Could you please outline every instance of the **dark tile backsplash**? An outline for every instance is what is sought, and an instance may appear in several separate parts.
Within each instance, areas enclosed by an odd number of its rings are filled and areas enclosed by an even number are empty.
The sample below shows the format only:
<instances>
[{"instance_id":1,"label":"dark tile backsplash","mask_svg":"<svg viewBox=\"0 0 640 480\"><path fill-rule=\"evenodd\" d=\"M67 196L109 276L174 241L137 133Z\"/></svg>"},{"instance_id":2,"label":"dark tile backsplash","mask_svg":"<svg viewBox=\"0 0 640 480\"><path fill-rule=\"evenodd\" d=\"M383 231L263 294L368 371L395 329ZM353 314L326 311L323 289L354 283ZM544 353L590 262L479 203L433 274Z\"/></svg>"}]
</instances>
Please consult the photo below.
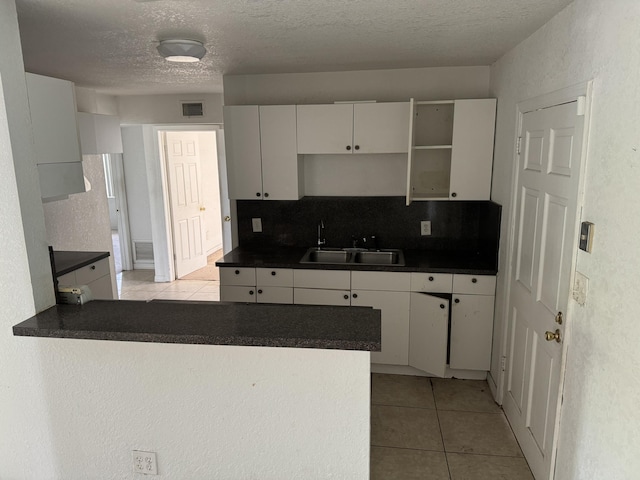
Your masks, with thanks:
<instances>
[{"instance_id":1,"label":"dark tile backsplash","mask_svg":"<svg viewBox=\"0 0 640 480\"><path fill-rule=\"evenodd\" d=\"M406 207L404 197L305 197L297 201L281 201L245 200L237 201L237 214L240 247L259 247L282 246L311 247L317 244L317 226L322 218L325 225L325 235L328 247L346 247L352 245L352 236L360 237L376 235L379 248L421 249L438 250L461 250L471 252L497 252L499 239L501 206L491 201L435 201L415 202ZM420 236L420 220L431 220L432 236ZM251 218L262 218L263 233L252 233Z\"/></svg>"}]
</instances>

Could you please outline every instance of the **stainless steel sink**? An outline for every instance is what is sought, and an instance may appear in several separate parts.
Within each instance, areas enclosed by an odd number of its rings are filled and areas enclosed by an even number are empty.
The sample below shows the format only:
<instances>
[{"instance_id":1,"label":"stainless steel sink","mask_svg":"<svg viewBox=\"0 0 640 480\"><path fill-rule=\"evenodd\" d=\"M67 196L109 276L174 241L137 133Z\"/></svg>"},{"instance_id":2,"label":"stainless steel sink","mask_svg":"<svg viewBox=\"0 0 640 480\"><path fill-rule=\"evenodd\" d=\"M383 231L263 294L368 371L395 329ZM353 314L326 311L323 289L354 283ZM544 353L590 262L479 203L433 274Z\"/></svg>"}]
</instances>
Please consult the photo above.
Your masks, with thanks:
<instances>
[{"instance_id":1,"label":"stainless steel sink","mask_svg":"<svg viewBox=\"0 0 640 480\"><path fill-rule=\"evenodd\" d=\"M325 264L347 264L370 265L404 266L404 256L401 250L390 249L380 250L342 249L326 249L310 248L299 262L302 263Z\"/></svg>"}]
</instances>

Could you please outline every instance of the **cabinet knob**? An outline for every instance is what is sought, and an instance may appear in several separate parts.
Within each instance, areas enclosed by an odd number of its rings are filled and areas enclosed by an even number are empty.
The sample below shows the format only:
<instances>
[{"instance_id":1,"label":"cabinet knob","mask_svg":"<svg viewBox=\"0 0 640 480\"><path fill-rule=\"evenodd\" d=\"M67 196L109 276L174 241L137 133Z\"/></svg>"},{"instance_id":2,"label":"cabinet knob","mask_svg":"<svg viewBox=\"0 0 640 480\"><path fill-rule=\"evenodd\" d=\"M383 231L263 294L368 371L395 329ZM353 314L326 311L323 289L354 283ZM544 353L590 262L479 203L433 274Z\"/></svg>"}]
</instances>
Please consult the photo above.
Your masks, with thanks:
<instances>
[{"instance_id":1,"label":"cabinet knob","mask_svg":"<svg viewBox=\"0 0 640 480\"><path fill-rule=\"evenodd\" d=\"M344 297L345 300L348 300L349 298L349 296L345 294Z\"/></svg>"},{"instance_id":2,"label":"cabinet knob","mask_svg":"<svg viewBox=\"0 0 640 480\"><path fill-rule=\"evenodd\" d=\"M352 296L354 297L352 298L357 298L358 296L358 295L354 293Z\"/></svg>"},{"instance_id":3,"label":"cabinet knob","mask_svg":"<svg viewBox=\"0 0 640 480\"><path fill-rule=\"evenodd\" d=\"M440 308L443 309L445 308L445 305L444 304L440 304Z\"/></svg>"},{"instance_id":4,"label":"cabinet knob","mask_svg":"<svg viewBox=\"0 0 640 480\"><path fill-rule=\"evenodd\" d=\"M265 198L268 198L269 197L269 193L265 192L264 195Z\"/></svg>"},{"instance_id":5,"label":"cabinet knob","mask_svg":"<svg viewBox=\"0 0 640 480\"><path fill-rule=\"evenodd\" d=\"M235 274L237 275L241 273L240 272L239 270L235 270Z\"/></svg>"},{"instance_id":6,"label":"cabinet knob","mask_svg":"<svg viewBox=\"0 0 640 480\"><path fill-rule=\"evenodd\" d=\"M458 304L459 302L460 304L460 300L461 299L458 298L454 299L454 303Z\"/></svg>"},{"instance_id":7,"label":"cabinet knob","mask_svg":"<svg viewBox=\"0 0 640 480\"><path fill-rule=\"evenodd\" d=\"M457 198L457 194L456 192L452 192L451 195L451 196L455 198L456 196Z\"/></svg>"},{"instance_id":8,"label":"cabinet knob","mask_svg":"<svg viewBox=\"0 0 640 480\"><path fill-rule=\"evenodd\" d=\"M360 146L359 145L355 145L354 148L355 150L359 150L360 148Z\"/></svg>"},{"instance_id":9,"label":"cabinet knob","mask_svg":"<svg viewBox=\"0 0 640 480\"><path fill-rule=\"evenodd\" d=\"M274 272L273 270L271 273L272 276L275 276L276 274L275 270Z\"/></svg>"},{"instance_id":10,"label":"cabinet knob","mask_svg":"<svg viewBox=\"0 0 640 480\"><path fill-rule=\"evenodd\" d=\"M428 279L428 280L432 282L433 280L434 282L434 278L433 276L429 276Z\"/></svg>"},{"instance_id":11,"label":"cabinet knob","mask_svg":"<svg viewBox=\"0 0 640 480\"><path fill-rule=\"evenodd\" d=\"M261 197L261 193L259 192L257 192L256 195L257 197Z\"/></svg>"},{"instance_id":12,"label":"cabinet knob","mask_svg":"<svg viewBox=\"0 0 640 480\"><path fill-rule=\"evenodd\" d=\"M91 265L90 269L93 270L97 269L96 268L96 266L95 265Z\"/></svg>"},{"instance_id":13,"label":"cabinet knob","mask_svg":"<svg viewBox=\"0 0 640 480\"><path fill-rule=\"evenodd\" d=\"M258 294L262 294L263 292L260 288L258 291Z\"/></svg>"},{"instance_id":14,"label":"cabinet knob","mask_svg":"<svg viewBox=\"0 0 640 480\"><path fill-rule=\"evenodd\" d=\"M249 293L250 295L254 295L254 291L252 290L250 290Z\"/></svg>"},{"instance_id":15,"label":"cabinet knob","mask_svg":"<svg viewBox=\"0 0 640 480\"><path fill-rule=\"evenodd\" d=\"M350 151L351 150L351 146L349 145L347 145L346 148L346 150Z\"/></svg>"},{"instance_id":16,"label":"cabinet knob","mask_svg":"<svg viewBox=\"0 0 640 480\"><path fill-rule=\"evenodd\" d=\"M473 284L477 283L477 278L473 277L471 281L473 282L471 283L475 283Z\"/></svg>"}]
</instances>

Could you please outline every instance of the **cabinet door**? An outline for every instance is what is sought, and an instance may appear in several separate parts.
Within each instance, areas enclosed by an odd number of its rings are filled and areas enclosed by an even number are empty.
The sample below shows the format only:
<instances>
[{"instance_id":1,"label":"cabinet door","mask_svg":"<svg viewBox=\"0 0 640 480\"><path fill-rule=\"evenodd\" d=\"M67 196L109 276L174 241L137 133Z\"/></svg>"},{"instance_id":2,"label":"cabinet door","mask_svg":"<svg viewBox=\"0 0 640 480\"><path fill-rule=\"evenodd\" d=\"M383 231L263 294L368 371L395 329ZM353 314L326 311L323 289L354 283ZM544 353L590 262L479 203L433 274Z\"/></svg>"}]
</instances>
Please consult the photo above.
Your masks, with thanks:
<instances>
[{"instance_id":1,"label":"cabinet door","mask_svg":"<svg viewBox=\"0 0 640 480\"><path fill-rule=\"evenodd\" d=\"M303 189L304 181L300 179L302 175L302 160L298 161L296 135L296 108L294 104L284 106L259 106L260 126L260 143L261 149L263 198L273 200L297 200L303 196Z\"/></svg>"},{"instance_id":2,"label":"cabinet door","mask_svg":"<svg viewBox=\"0 0 640 480\"><path fill-rule=\"evenodd\" d=\"M294 304L315 305L349 306L350 306L350 290L334 290L320 289L298 288L294 288Z\"/></svg>"},{"instance_id":3,"label":"cabinet door","mask_svg":"<svg viewBox=\"0 0 640 480\"><path fill-rule=\"evenodd\" d=\"M339 270L316 270L294 269L293 275L294 281L294 287L298 287L316 289L330 289L351 290L351 272Z\"/></svg>"},{"instance_id":4,"label":"cabinet door","mask_svg":"<svg viewBox=\"0 0 640 480\"><path fill-rule=\"evenodd\" d=\"M228 302L256 303L256 297L255 287L221 285L220 290L220 301Z\"/></svg>"},{"instance_id":5,"label":"cabinet door","mask_svg":"<svg viewBox=\"0 0 640 480\"><path fill-rule=\"evenodd\" d=\"M293 304L293 288L289 287L257 287L257 303Z\"/></svg>"},{"instance_id":6,"label":"cabinet door","mask_svg":"<svg viewBox=\"0 0 640 480\"><path fill-rule=\"evenodd\" d=\"M354 290L369 290L392 291L401 291L406 292L410 290L411 278L411 274L407 272L382 272L360 271L351 271L351 288Z\"/></svg>"},{"instance_id":7,"label":"cabinet door","mask_svg":"<svg viewBox=\"0 0 640 480\"><path fill-rule=\"evenodd\" d=\"M327 105L297 105L297 134L298 154L347 154L352 152L353 130L353 104L331 104Z\"/></svg>"},{"instance_id":8,"label":"cabinet door","mask_svg":"<svg viewBox=\"0 0 640 480\"><path fill-rule=\"evenodd\" d=\"M224 110L224 120L225 146L227 162L227 174L230 199L262 199L262 171L260 141L259 111L258 106L226 106Z\"/></svg>"},{"instance_id":9,"label":"cabinet door","mask_svg":"<svg viewBox=\"0 0 640 480\"><path fill-rule=\"evenodd\" d=\"M409 361L409 292L372 291L360 290L354 290L352 293L351 306L367 306L381 310L381 352L371 352L371 363L398 365L408 365Z\"/></svg>"},{"instance_id":10,"label":"cabinet door","mask_svg":"<svg viewBox=\"0 0 640 480\"><path fill-rule=\"evenodd\" d=\"M407 153L409 144L409 131L410 111L408 102L394 102L390 103L372 103L354 104L353 153Z\"/></svg>"},{"instance_id":11,"label":"cabinet door","mask_svg":"<svg viewBox=\"0 0 640 480\"><path fill-rule=\"evenodd\" d=\"M221 285L251 286L256 286L256 269L251 267L219 267L220 277L220 281Z\"/></svg>"},{"instance_id":12,"label":"cabinet door","mask_svg":"<svg viewBox=\"0 0 640 480\"><path fill-rule=\"evenodd\" d=\"M476 99L474 100L456 100L454 111L453 136L451 157L450 190L449 198L453 200L490 200L493 155L496 103L496 99Z\"/></svg>"},{"instance_id":13,"label":"cabinet door","mask_svg":"<svg viewBox=\"0 0 640 480\"><path fill-rule=\"evenodd\" d=\"M450 368L455 369L478 370L490 370L494 308L494 296L482 295L466 295L454 294L453 299L450 344Z\"/></svg>"},{"instance_id":14,"label":"cabinet door","mask_svg":"<svg viewBox=\"0 0 640 480\"><path fill-rule=\"evenodd\" d=\"M256 276L256 282L259 287L266 286L293 287L293 269L279 268L255 268Z\"/></svg>"},{"instance_id":15,"label":"cabinet door","mask_svg":"<svg viewBox=\"0 0 640 480\"><path fill-rule=\"evenodd\" d=\"M444 377L447 360L447 352L448 320L450 303L448 299L439 298L428 294L411 292L410 318L409 365L439 377Z\"/></svg>"},{"instance_id":16,"label":"cabinet door","mask_svg":"<svg viewBox=\"0 0 640 480\"><path fill-rule=\"evenodd\" d=\"M74 85L69 81L27 73L26 79L32 127L36 150L35 164L81 162L82 160L78 135L78 129L76 117L77 108L76 107Z\"/></svg>"},{"instance_id":17,"label":"cabinet door","mask_svg":"<svg viewBox=\"0 0 640 480\"><path fill-rule=\"evenodd\" d=\"M109 300L114 300L111 279L111 275L107 275L91 282L87 285L90 289L92 293L94 299Z\"/></svg>"}]
</instances>

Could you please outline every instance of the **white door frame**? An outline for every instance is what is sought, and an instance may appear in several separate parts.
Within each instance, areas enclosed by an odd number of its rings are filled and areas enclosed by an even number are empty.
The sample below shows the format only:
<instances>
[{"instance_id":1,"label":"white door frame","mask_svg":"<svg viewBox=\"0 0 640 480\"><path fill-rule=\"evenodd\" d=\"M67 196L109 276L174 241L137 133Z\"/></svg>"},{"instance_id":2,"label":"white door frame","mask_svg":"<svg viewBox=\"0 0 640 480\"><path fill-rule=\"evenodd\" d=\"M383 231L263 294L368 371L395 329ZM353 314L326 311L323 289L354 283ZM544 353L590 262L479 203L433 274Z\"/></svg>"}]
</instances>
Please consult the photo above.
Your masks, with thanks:
<instances>
[{"instance_id":1,"label":"white door frame","mask_svg":"<svg viewBox=\"0 0 640 480\"><path fill-rule=\"evenodd\" d=\"M513 141L513 167L511 185L511 202L508 220L508 236L507 259L508 264L505 274L502 278L504 293L500 343L497 352L493 352L501 359L506 358L508 335L508 324L510 304L510 280L513 273L513 253L515 248L517 191L518 177L518 166L519 155L517 151L517 142L521 132L524 113L575 101L579 102L578 108L584 108L584 132L577 204L580 211L576 216L576 239L580 238L578 234L581 222L586 172L586 164L591 116L593 80L517 103L515 135ZM565 374L567 350L570 344L572 324L571 319L567 318L562 345L562 355L558 403L555 426L557 432L562 412L561 408ZM493 393L496 400L499 404L503 403L505 388L505 370L502 366L496 383L497 389ZM570 286L574 284L578 247L576 243L571 258ZM557 450L557 434L554 440L553 450ZM568 308L567 317L571 314L572 308ZM580 105L581 97L585 98L584 104Z\"/></svg>"},{"instance_id":2,"label":"white door frame","mask_svg":"<svg viewBox=\"0 0 640 480\"><path fill-rule=\"evenodd\" d=\"M131 244L127 197L124 177L123 154L111 154L110 158L112 169L112 177L115 196L115 201L117 212L118 232L121 255L121 261L123 270L133 270L133 262Z\"/></svg>"},{"instance_id":3,"label":"white door frame","mask_svg":"<svg viewBox=\"0 0 640 480\"><path fill-rule=\"evenodd\" d=\"M169 201L167 172L164 152L160 149L161 139L161 132L168 131L184 131L199 132L210 131L217 132L222 130L222 124L184 124L182 125L152 125L151 130L151 135L148 139L151 155L147 157L147 169L152 225L152 233L156 282L170 282L175 280L175 265L173 259L173 244L171 226L171 211ZM218 157L219 165L217 170L221 171L220 162L225 159ZM219 181L223 181L221 174Z\"/></svg>"}]
</instances>

